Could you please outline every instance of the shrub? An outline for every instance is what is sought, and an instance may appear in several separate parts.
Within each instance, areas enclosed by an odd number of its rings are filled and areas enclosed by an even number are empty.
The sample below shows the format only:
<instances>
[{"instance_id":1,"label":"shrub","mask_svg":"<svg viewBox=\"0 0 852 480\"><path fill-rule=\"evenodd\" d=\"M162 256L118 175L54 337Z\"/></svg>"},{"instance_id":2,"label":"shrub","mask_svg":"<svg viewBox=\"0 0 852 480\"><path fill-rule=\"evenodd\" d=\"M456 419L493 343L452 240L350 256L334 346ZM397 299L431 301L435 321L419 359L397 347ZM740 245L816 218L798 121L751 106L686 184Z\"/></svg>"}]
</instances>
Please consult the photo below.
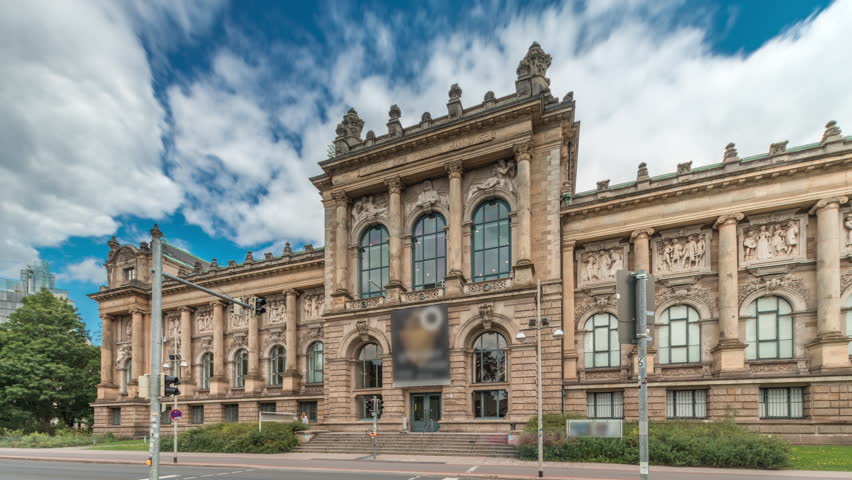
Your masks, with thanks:
<instances>
[{"instance_id":1,"label":"shrub","mask_svg":"<svg viewBox=\"0 0 852 480\"><path fill-rule=\"evenodd\" d=\"M652 464L676 466L732 468L783 469L789 462L790 446L780 438L763 435L729 422L700 423L686 422L660 422L651 424L649 428L649 459ZM569 439L562 437L544 435L544 456L546 460L563 461L638 464L639 452L638 423L625 423L623 437L618 439L592 437ZM518 450L522 458L537 458L536 437L524 435Z\"/></svg>"},{"instance_id":2,"label":"shrub","mask_svg":"<svg viewBox=\"0 0 852 480\"><path fill-rule=\"evenodd\" d=\"M253 423L230 423L214 424L190 430L179 435L178 444L179 451L188 452L229 453L283 453L291 450L297 446L298 442L295 432L307 429L305 425L297 422L264 425L262 432L257 430L257 425ZM170 436L161 439L161 451L171 451L173 447L173 440Z\"/></svg>"},{"instance_id":3,"label":"shrub","mask_svg":"<svg viewBox=\"0 0 852 480\"><path fill-rule=\"evenodd\" d=\"M545 434L549 433L565 435L566 429L566 420L586 418L579 414L570 413L564 414L548 413L542 415L543 430ZM537 416L534 416L525 424L524 431L530 433L537 433L538 424L537 423Z\"/></svg>"}]
</instances>

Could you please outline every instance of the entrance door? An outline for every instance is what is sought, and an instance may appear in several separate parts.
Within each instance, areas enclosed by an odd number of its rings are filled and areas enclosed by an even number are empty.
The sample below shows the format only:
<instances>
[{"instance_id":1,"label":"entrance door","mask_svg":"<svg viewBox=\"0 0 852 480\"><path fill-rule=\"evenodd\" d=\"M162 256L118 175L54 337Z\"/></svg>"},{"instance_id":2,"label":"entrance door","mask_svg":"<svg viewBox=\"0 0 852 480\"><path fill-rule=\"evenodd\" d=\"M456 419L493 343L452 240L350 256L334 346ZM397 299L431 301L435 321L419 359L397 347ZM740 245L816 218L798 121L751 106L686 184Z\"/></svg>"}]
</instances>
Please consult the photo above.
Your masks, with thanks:
<instances>
[{"instance_id":1,"label":"entrance door","mask_svg":"<svg viewBox=\"0 0 852 480\"><path fill-rule=\"evenodd\" d=\"M439 422L441 418L441 393L411 393L411 432L435 432L439 430Z\"/></svg>"}]
</instances>

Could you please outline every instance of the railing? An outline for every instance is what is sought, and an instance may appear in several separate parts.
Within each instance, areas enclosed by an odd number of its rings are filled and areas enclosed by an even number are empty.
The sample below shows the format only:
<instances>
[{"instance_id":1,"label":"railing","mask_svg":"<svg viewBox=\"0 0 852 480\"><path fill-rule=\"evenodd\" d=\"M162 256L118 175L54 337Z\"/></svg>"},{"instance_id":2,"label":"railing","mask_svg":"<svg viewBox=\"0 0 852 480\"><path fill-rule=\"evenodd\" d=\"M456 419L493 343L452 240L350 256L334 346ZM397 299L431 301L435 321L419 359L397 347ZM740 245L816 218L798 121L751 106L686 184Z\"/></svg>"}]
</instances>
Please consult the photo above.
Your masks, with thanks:
<instances>
[{"instance_id":1,"label":"railing","mask_svg":"<svg viewBox=\"0 0 852 480\"><path fill-rule=\"evenodd\" d=\"M431 417L427 422L426 426L422 432L421 431L420 440L421 446L422 446L425 438L425 434L428 432L432 432L435 427L435 423L433 419Z\"/></svg>"}]
</instances>

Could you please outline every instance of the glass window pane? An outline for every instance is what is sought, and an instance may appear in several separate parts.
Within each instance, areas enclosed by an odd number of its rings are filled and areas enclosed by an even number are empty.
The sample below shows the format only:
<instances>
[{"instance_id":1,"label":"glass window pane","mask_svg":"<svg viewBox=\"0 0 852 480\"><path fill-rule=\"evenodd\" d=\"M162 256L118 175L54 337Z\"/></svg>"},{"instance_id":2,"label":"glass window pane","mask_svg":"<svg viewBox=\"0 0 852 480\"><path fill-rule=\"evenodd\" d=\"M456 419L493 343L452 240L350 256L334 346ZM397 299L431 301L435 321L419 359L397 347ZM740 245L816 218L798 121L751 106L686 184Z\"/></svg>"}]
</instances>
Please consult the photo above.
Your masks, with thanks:
<instances>
[{"instance_id":1,"label":"glass window pane","mask_svg":"<svg viewBox=\"0 0 852 480\"><path fill-rule=\"evenodd\" d=\"M762 297L757 300L757 306L758 312L774 311L776 310L777 302L776 297L772 296L768 296L766 297Z\"/></svg>"},{"instance_id":2,"label":"glass window pane","mask_svg":"<svg viewBox=\"0 0 852 480\"><path fill-rule=\"evenodd\" d=\"M436 248L436 253L438 257L442 257L446 256L446 236L443 232L436 236L437 247Z\"/></svg>"},{"instance_id":3,"label":"glass window pane","mask_svg":"<svg viewBox=\"0 0 852 480\"><path fill-rule=\"evenodd\" d=\"M696 345L688 347L689 351L688 356L688 361L691 363L701 362L701 357L700 346Z\"/></svg>"},{"instance_id":4,"label":"glass window pane","mask_svg":"<svg viewBox=\"0 0 852 480\"><path fill-rule=\"evenodd\" d=\"M499 236L499 245L506 245L510 244L511 240L510 235L510 225L509 221L501 221L498 226Z\"/></svg>"},{"instance_id":5,"label":"glass window pane","mask_svg":"<svg viewBox=\"0 0 852 480\"><path fill-rule=\"evenodd\" d=\"M758 352L759 358L777 358L778 354L777 343L773 341L767 342L758 342Z\"/></svg>"},{"instance_id":6,"label":"glass window pane","mask_svg":"<svg viewBox=\"0 0 852 480\"><path fill-rule=\"evenodd\" d=\"M482 226L476 225L474 228L473 236L474 238L474 250L481 250L483 247L483 243Z\"/></svg>"},{"instance_id":7,"label":"glass window pane","mask_svg":"<svg viewBox=\"0 0 852 480\"><path fill-rule=\"evenodd\" d=\"M607 351L609 348L609 327L596 327L594 332L595 342L595 351Z\"/></svg>"},{"instance_id":8,"label":"glass window pane","mask_svg":"<svg viewBox=\"0 0 852 480\"><path fill-rule=\"evenodd\" d=\"M381 257L380 258L381 266L385 267L389 266L389 246L386 242L381 245L380 253Z\"/></svg>"},{"instance_id":9,"label":"glass window pane","mask_svg":"<svg viewBox=\"0 0 852 480\"><path fill-rule=\"evenodd\" d=\"M757 340L756 327L756 319L746 319L746 338L747 342L753 342Z\"/></svg>"},{"instance_id":10,"label":"glass window pane","mask_svg":"<svg viewBox=\"0 0 852 480\"><path fill-rule=\"evenodd\" d=\"M498 250L487 250L484 252L485 270L485 275L496 275L498 272Z\"/></svg>"},{"instance_id":11,"label":"glass window pane","mask_svg":"<svg viewBox=\"0 0 852 480\"><path fill-rule=\"evenodd\" d=\"M483 265L483 252L474 252L474 276L480 277L484 274Z\"/></svg>"},{"instance_id":12,"label":"glass window pane","mask_svg":"<svg viewBox=\"0 0 852 480\"><path fill-rule=\"evenodd\" d=\"M415 240L414 247L414 257L415 261L418 261L423 259L423 244L422 239L418 238Z\"/></svg>"},{"instance_id":13,"label":"glass window pane","mask_svg":"<svg viewBox=\"0 0 852 480\"><path fill-rule=\"evenodd\" d=\"M700 325L696 323L690 323L688 328L689 332L689 345L700 345Z\"/></svg>"},{"instance_id":14,"label":"glass window pane","mask_svg":"<svg viewBox=\"0 0 852 480\"><path fill-rule=\"evenodd\" d=\"M684 305L678 305L670 307L670 317L673 319L682 319L687 318L687 307Z\"/></svg>"},{"instance_id":15,"label":"glass window pane","mask_svg":"<svg viewBox=\"0 0 852 480\"><path fill-rule=\"evenodd\" d=\"M498 225L495 223L489 223L483 226L484 232L484 248L492 248L498 246Z\"/></svg>"},{"instance_id":16,"label":"glass window pane","mask_svg":"<svg viewBox=\"0 0 852 480\"><path fill-rule=\"evenodd\" d=\"M484 210L484 214L483 219L484 222L488 222L496 220L498 215L498 211L496 202L490 202L483 205Z\"/></svg>"},{"instance_id":17,"label":"glass window pane","mask_svg":"<svg viewBox=\"0 0 852 480\"><path fill-rule=\"evenodd\" d=\"M777 327L776 322L777 316L773 313L760 313L758 316L758 335L759 339L764 340L773 339L777 338Z\"/></svg>"},{"instance_id":18,"label":"glass window pane","mask_svg":"<svg viewBox=\"0 0 852 480\"><path fill-rule=\"evenodd\" d=\"M620 349L616 347L610 352L610 361L609 366L612 367L616 367L620 366Z\"/></svg>"},{"instance_id":19,"label":"glass window pane","mask_svg":"<svg viewBox=\"0 0 852 480\"><path fill-rule=\"evenodd\" d=\"M676 321L672 321L670 325L670 341L672 346L681 345L687 345L687 332L686 330L687 322L680 320Z\"/></svg>"},{"instance_id":20,"label":"glass window pane","mask_svg":"<svg viewBox=\"0 0 852 480\"><path fill-rule=\"evenodd\" d=\"M779 314L788 314L792 312L791 306L790 305L786 300L779 298L778 299L778 310Z\"/></svg>"},{"instance_id":21,"label":"glass window pane","mask_svg":"<svg viewBox=\"0 0 852 480\"><path fill-rule=\"evenodd\" d=\"M610 356L608 352L604 352L600 353L595 353L594 358L594 367L605 367L609 365L609 358Z\"/></svg>"},{"instance_id":22,"label":"glass window pane","mask_svg":"<svg viewBox=\"0 0 852 480\"><path fill-rule=\"evenodd\" d=\"M424 256L425 259L431 259L435 257L437 252L436 251L436 241L435 237L430 235L424 238L423 242Z\"/></svg>"},{"instance_id":23,"label":"glass window pane","mask_svg":"<svg viewBox=\"0 0 852 480\"><path fill-rule=\"evenodd\" d=\"M778 319L779 321L778 329L779 327L778 336L779 339L787 340L793 338L793 330L792 317L788 316L783 316Z\"/></svg>"},{"instance_id":24,"label":"glass window pane","mask_svg":"<svg viewBox=\"0 0 852 480\"><path fill-rule=\"evenodd\" d=\"M793 357L793 344L792 340L782 340L778 342L779 344L779 358L789 358Z\"/></svg>"},{"instance_id":25,"label":"glass window pane","mask_svg":"<svg viewBox=\"0 0 852 480\"><path fill-rule=\"evenodd\" d=\"M671 347L671 363L687 363L687 347Z\"/></svg>"},{"instance_id":26,"label":"glass window pane","mask_svg":"<svg viewBox=\"0 0 852 480\"><path fill-rule=\"evenodd\" d=\"M442 258L437 260L436 267L436 281L442 281L446 275L446 260Z\"/></svg>"},{"instance_id":27,"label":"glass window pane","mask_svg":"<svg viewBox=\"0 0 852 480\"><path fill-rule=\"evenodd\" d=\"M659 352L660 360L661 364L666 364L670 363L669 348L667 347L660 347Z\"/></svg>"}]
</instances>

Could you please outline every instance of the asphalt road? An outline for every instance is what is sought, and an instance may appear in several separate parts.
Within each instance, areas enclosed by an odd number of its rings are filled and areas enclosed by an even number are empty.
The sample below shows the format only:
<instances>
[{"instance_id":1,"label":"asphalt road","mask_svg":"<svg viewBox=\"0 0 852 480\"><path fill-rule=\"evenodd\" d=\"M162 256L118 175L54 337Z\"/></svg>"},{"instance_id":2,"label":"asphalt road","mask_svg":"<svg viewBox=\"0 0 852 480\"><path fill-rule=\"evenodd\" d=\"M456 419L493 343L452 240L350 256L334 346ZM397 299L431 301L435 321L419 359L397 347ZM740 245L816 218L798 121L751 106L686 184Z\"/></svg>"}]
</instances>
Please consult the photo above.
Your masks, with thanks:
<instances>
[{"instance_id":1,"label":"asphalt road","mask_svg":"<svg viewBox=\"0 0 852 480\"><path fill-rule=\"evenodd\" d=\"M258 469L166 466L161 466L160 480L325 480L409 480L415 478L419 480L443 480L448 477L425 477L408 474L368 472L335 472ZM148 480L147 468L143 466L37 461L11 460L0 460L0 479L5 480ZM457 477L449 477L455 480L464 480Z\"/></svg>"}]
</instances>

